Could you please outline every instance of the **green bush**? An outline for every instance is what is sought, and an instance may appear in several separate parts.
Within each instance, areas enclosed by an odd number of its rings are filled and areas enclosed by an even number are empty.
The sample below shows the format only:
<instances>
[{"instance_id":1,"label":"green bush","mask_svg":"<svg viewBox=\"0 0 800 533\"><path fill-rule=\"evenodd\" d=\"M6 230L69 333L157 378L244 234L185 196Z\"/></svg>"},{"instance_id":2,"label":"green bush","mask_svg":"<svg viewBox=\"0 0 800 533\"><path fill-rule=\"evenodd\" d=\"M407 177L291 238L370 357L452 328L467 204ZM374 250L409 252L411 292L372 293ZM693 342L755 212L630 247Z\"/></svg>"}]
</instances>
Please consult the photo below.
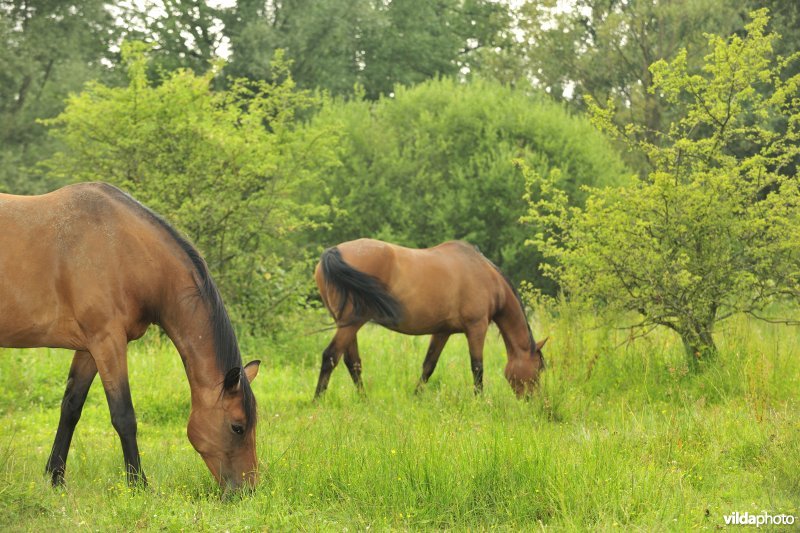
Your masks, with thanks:
<instances>
[{"instance_id":1,"label":"green bush","mask_svg":"<svg viewBox=\"0 0 800 533\"><path fill-rule=\"evenodd\" d=\"M543 96L531 96L493 82L477 80L466 84L450 79L431 80L411 88L398 87L395 94L373 104L363 100L336 102L323 108L310 127L342 130L342 140L339 149L340 166L333 168L327 178L328 190L313 196L315 203L329 203L334 209L330 229L315 234L315 238L329 244L365 236L380 238L415 247L430 246L449 239L465 239L479 246L484 253L515 279L540 280L537 265L539 257L535 251L522 247L528 232L517 223L527 206L521 197L525 181L511 162L518 157L543 173L553 167L562 169L562 186L576 205L584 199L580 186L617 184L627 171L604 137L594 130L587 120L569 115L564 108Z\"/></svg>"}]
</instances>

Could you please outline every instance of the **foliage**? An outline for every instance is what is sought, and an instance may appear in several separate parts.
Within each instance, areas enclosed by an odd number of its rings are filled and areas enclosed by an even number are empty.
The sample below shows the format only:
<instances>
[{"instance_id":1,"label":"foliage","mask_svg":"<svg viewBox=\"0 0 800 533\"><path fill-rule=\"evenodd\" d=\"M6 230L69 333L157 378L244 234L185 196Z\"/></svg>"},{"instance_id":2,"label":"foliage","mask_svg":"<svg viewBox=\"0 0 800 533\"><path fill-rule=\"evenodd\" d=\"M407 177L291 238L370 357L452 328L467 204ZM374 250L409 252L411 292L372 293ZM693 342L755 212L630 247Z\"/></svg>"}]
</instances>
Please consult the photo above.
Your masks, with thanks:
<instances>
[{"instance_id":1,"label":"foliage","mask_svg":"<svg viewBox=\"0 0 800 533\"><path fill-rule=\"evenodd\" d=\"M713 356L716 350L712 334L715 323L739 311L758 314L777 297L800 291L799 183L796 176L786 177L781 170L798 159L800 119L799 76L781 77L790 58L771 59L773 35L764 33L768 18L764 10L753 13L744 37L709 37L710 52L701 73L689 73L685 49L670 62L658 61L651 67L655 92L682 112L656 144L638 138L636 124L621 128L614 125L612 101L604 110L589 100L599 126L642 152L654 169L646 179L633 177L626 187L593 189L584 209L567 206L564 193L555 189L552 177L528 170L530 211L526 219L550 228L532 239L556 264L547 271L573 295L616 309L641 313L643 327L662 325L680 334L691 362Z\"/></svg>"},{"instance_id":2,"label":"foliage","mask_svg":"<svg viewBox=\"0 0 800 533\"><path fill-rule=\"evenodd\" d=\"M202 0L150 0L144 4L137 2L117 2L114 8L115 14L121 22L124 39L130 41L139 40L151 44L150 59L150 67L155 78L158 72L186 68L200 74L211 68L214 60L218 59L224 36L222 32L221 9L209 2Z\"/></svg>"},{"instance_id":3,"label":"foliage","mask_svg":"<svg viewBox=\"0 0 800 533\"><path fill-rule=\"evenodd\" d=\"M154 336L131 344L128 358L144 468L152 487L145 491L127 489L119 440L111 425L101 383L95 379L74 438L67 469L67 488L52 490L42 472L52 441L71 357L63 350L0 350L0 528L7 530L302 530L529 530L534 527L559 531L686 531L724 527L723 517L733 511L800 515L800 404L800 338L779 327L740 316L721 334L719 364L701 375L689 373L678 341L664 332L620 348L626 333L597 325L596 319L555 307L559 319L539 311L535 332L553 334L545 354L548 364L539 394L529 402L518 402L503 378L504 346L498 335L488 335L485 353L485 390L482 397L473 396L466 341L462 335L452 337L425 392L413 394L428 340L367 327L360 336L367 400L360 399L344 366L337 368L324 401L311 403L321 352L332 333L295 337L286 345L259 344L243 355L265 359L261 377L253 382L260 415L256 436L262 481L250 495L225 500L184 433L191 400L183 366L173 347ZM301 323L323 322L322 316L308 315Z\"/></svg>"},{"instance_id":4,"label":"foliage","mask_svg":"<svg viewBox=\"0 0 800 533\"><path fill-rule=\"evenodd\" d=\"M325 89L334 94L352 94L357 83L363 87L367 96L372 99L391 92L395 84L411 85L439 75L457 75L480 67L480 50L497 46L503 42L503 33L510 24L509 12L502 4L486 0L395 0L391 2L377 2L370 0L292 0L280 2L246 0L239 2L223 16L233 51L229 71L238 77L265 78L269 76L269 63L275 50L284 48L292 64L292 75L300 87Z\"/></svg>"},{"instance_id":5,"label":"foliage","mask_svg":"<svg viewBox=\"0 0 800 533\"><path fill-rule=\"evenodd\" d=\"M585 197L578 188L584 184L613 185L626 172L617 155L585 119L570 116L563 108L543 97L532 97L492 82L477 80L467 83L446 79L429 81L412 88L397 87L394 98L383 98L374 104L366 101L338 102L326 107L314 121L314 126L343 131L338 155L343 165L331 171L327 179L330 188L313 201L334 206L331 229L316 234L312 239L330 244L368 235L416 247L431 246L448 239L464 239L474 244L516 280L537 278L535 252L522 246L527 234L516 221L526 210L520 195L525 183L512 166L513 158L522 158L544 173L555 165L563 169L562 185L577 205Z\"/></svg>"},{"instance_id":6,"label":"foliage","mask_svg":"<svg viewBox=\"0 0 800 533\"><path fill-rule=\"evenodd\" d=\"M50 156L56 150L56 145L36 119L56 116L63 108L63 101L69 92L77 90L89 79L107 76L107 71L101 62L109 56L108 49L117 32L112 16L106 9L106 2L98 0L80 1L46 0L0 0L0 191L12 191L18 193L43 192L56 185L33 168L40 160Z\"/></svg>"},{"instance_id":7,"label":"foliage","mask_svg":"<svg viewBox=\"0 0 800 533\"><path fill-rule=\"evenodd\" d=\"M633 121L650 127L642 132L648 135L673 118L670 109L646 89L653 83L647 66L655 59L672 56L679 45L687 45L689 66L699 63L703 30L723 34L741 30L743 5L768 5L775 13L776 30L784 34L782 53L797 50L797 3L778 0L739 0L721 3L711 0L638 1L602 0L503 2L492 0L396 0L388 3L365 0L292 0L280 2L241 0L229 8L218 2L166 0L111 2L104 1L0 0L0 189L20 193L44 192L60 184L35 166L58 149L58 144L36 120L57 116L68 93L78 91L87 80L97 79L108 85L123 83L125 67L119 53L121 39L140 39L152 43L149 75L152 80L178 67L191 68L198 74L207 71L218 54L232 53L225 74L271 81L271 58L278 48L286 49L293 77L301 88L320 88L338 95L352 96L358 83L370 100L392 92L395 84L411 85L440 75L468 79L477 74L528 89L531 81L583 112L583 95L590 94L598 101L615 98L618 125ZM633 160L638 170L647 168L643 161ZM219 76L214 82L224 86L225 79Z\"/></svg>"},{"instance_id":8,"label":"foliage","mask_svg":"<svg viewBox=\"0 0 800 533\"><path fill-rule=\"evenodd\" d=\"M563 2L546 0L525 2L519 9L519 27L525 41L518 47L516 77L531 77L557 98L562 98L581 111L585 111L584 97L589 96L598 101L613 100L617 111L613 120L620 126L632 122L643 126L640 133L651 142L657 141L657 132L674 118L671 107L652 92L653 78L649 66L659 59L673 57L682 46L687 50L687 60L691 67L701 63L705 31L725 35L741 29L746 1L720 2L713 0L627 1L615 0L575 0L569 9L563 9ZM514 79L516 74L499 72L498 76ZM641 169L647 169L645 162L632 159Z\"/></svg>"},{"instance_id":9,"label":"foliage","mask_svg":"<svg viewBox=\"0 0 800 533\"><path fill-rule=\"evenodd\" d=\"M770 26L775 33L781 36L781 39L773 43L777 54L787 56L800 50L800 3L794 2L787 2L780 0L749 0L748 5L752 9L768 8L771 16ZM800 62L796 62L792 65L787 65L786 72L793 75L800 72Z\"/></svg>"},{"instance_id":10,"label":"foliage","mask_svg":"<svg viewBox=\"0 0 800 533\"><path fill-rule=\"evenodd\" d=\"M284 63L274 62L274 76L282 81L271 83L234 80L226 92L211 91L214 70L200 77L189 71L175 71L157 85L149 84L146 73L148 63L142 44L130 44L123 49L130 83L118 89L91 82L82 93L71 96L63 113L48 123L68 148L47 162L51 173L66 181L102 180L119 185L182 229L200 248L230 305L250 328L263 330L295 300L297 288L309 279L303 251L287 244L287 236L324 218L327 209L297 203L297 189L320 186L320 176L335 162L331 146L336 140L335 132L312 128L296 129L294 119L296 113L319 103L311 93L296 90Z\"/></svg>"}]
</instances>

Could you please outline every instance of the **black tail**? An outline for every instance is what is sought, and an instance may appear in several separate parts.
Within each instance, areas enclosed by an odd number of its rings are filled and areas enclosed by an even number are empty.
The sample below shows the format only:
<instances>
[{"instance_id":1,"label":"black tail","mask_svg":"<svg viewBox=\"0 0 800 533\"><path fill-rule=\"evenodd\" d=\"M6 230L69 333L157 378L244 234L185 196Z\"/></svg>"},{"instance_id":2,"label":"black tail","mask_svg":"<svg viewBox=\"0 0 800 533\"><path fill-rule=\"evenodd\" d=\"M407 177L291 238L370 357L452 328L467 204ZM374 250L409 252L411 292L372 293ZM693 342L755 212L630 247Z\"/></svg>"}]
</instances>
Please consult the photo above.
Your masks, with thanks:
<instances>
[{"instance_id":1,"label":"black tail","mask_svg":"<svg viewBox=\"0 0 800 533\"><path fill-rule=\"evenodd\" d=\"M323 251L320 261L325 282L335 290L339 297L338 309L334 312L334 318L339 320L348 301L353 305L353 321L364 320L373 320L378 323L389 326L396 325L401 317L401 307L398 301L386 291L384 284L375 277L356 270L344 261L338 248L334 247Z\"/></svg>"}]
</instances>

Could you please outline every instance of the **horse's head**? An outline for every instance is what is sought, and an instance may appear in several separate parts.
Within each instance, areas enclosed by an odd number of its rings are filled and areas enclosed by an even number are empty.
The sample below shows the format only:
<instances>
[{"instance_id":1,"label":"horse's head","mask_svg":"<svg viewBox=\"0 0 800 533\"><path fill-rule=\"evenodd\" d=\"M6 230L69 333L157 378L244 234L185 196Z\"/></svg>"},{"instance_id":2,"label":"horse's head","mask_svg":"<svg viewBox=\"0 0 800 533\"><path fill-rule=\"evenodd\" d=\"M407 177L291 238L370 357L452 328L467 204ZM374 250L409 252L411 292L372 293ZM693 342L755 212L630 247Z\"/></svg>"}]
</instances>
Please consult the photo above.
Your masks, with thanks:
<instances>
[{"instance_id":1,"label":"horse's head","mask_svg":"<svg viewBox=\"0 0 800 533\"><path fill-rule=\"evenodd\" d=\"M188 437L192 445L201 456L216 479L224 489L236 489L242 486L254 486L257 480L257 463L255 443L255 403L249 385L258 373L259 361L252 361L243 368L234 368L227 373L220 389L193 395L191 412L187 430ZM242 373L247 381L242 379Z\"/></svg>"},{"instance_id":2,"label":"horse's head","mask_svg":"<svg viewBox=\"0 0 800 533\"><path fill-rule=\"evenodd\" d=\"M538 383L540 373L545 367L543 355L541 350L548 339L548 337L534 345L529 353L525 353L517 357L512 358L510 357L505 369L505 376L515 393L520 398L526 396L532 392Z\"/></svg>"}]
</instances>

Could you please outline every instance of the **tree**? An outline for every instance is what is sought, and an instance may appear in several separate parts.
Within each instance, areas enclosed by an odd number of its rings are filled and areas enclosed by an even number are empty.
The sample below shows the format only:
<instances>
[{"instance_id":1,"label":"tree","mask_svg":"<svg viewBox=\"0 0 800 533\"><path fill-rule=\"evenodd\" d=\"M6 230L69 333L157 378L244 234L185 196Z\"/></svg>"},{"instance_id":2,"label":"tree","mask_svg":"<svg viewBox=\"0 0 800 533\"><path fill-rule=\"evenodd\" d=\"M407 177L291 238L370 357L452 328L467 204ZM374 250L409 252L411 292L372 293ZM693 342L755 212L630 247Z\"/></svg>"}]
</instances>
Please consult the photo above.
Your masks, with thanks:
<instances>
[{"instance_id":1,"label":"tree","mask_svg":"<svg viewBox=\"0 0 800 533\"><path fill-rule=\"evenodd\" d=\"M780 40L775 43L775 53L787 56L800 49L800 2L788 2L780 0L750 0L747 5L752 9L767 7L771 16L770 26L774 32L781 36ZM800 64L787 65L787 73L794 74L800 72Z\"/></svg>"},{"instance_id":2,"label":"tree","mask_svg":"<svg viewBox=\"0 0 800 533\"><path fill-rule=\"evenodd\" d=\"M226 33L231 41L232 58L227 68L228 74L255 79L269 79L271 60L276 50L283 49L292 63L292 76L302 88L322 87L335 94L351 92L357 81L360 68L358 58L364 48L364 28L374 26L375 11L370 0L328 0L313 2L307 0L267 3L261 1L245 0L240 2L225 15Z\"/></svg>"},{"instance_id":3,"label":"tree","mask_svg":"<svg viewBox=\"0 0 800 533\"><path fill-rule=\"evenodd\" d=\"M341 164L327 176L328 190L315 196L314 203L326 203L335 207L330 228L318 231L312 240L331 244L364 236L377 237L415 247L430 246L449 239L467 239L517 281L528 279L540 282L536 265L538 257L534 250L522 247L527 231L516 222L527 207L519 194L525 183L512 166L513 158L522 158L543 173L555 165L563 169L561 184L577 205L585 196L579 188L584 184L611 185L627 172L618 155L585 119L571 116L559 105L542 96L531 96L490 81L474 80L465 84L452 79L430 80L412 88L398 88L393 98L385 97L374 103L366 100L340 101L325 107L311 124L343 132L338 149Z\"/></svg>"},{"instance_id":4,"label":"tree","mask_svg":"<svg viewBox=\"0 0 800 533\"><path fill-rule=\"evenodd\" d=\"M129 85L115 88L91 82L82 93L71 96L63 113L48 123L67 148L48 162L51 174L67 181L101 180L117 184L175 224L197 244L239 321L253 332L266 332L294 302L293 297L311 283L304 249L295 247L286 237L325 218L327 209L297 202L298 189L323 186L320 178L336 162L332 149L337 134L312 128L298 129L294 119L296 113L319 103L307 92L297 90L279 57L273 63L275 83L234 80L227 91L212 91L214 69L201 76L185 69L171 73L159 84L151 84L147 77L148 63L144 45L137 43L123 46L123 58L128 69Z\"/></svg>"},{"instance_id":5,"label":"tree","mask_svg":"<svg viewBox=\"0 0 800 533\"><path fill-rule=\"evenodd\" d=\"M284 49L292 64L292 76L302 88L324 88L335 95L351 95L357 84L363 86L366 96L372 99L391 92L396 84L410 85L440 75L454 75L477 68L480 58L479 50L496 44L509 24L508 11L502 4L486 0L395 0L388 2L369 0L295 0L277 2L241 1L224 15L226 31L231 40L232 54L229 73L262 80L268 76L270 60L275 50Z\"/></svg>"},{"instance_id":6,"label":"tree","mask_svg":"<svg viewBox=\"0 0 800 533\"><path fill-rule=\"evenodd\" d=\"M523 62L528 67L519 75L531 77L557 98L563 98L579 109L584 110L584 96L603 102L612 98L619 113L614 118L619 125L633 122L643 126L640 133L652 143L658 139L657 132L672 119L669 108L652 92L653 78L649 66L659 59L673 57L680 47L687 49L687 60L692 66L701 61L705 31L724 35L741 28L746 1L720 2L713 0L575 0L570 9L564 10L560 1L525 2L519 10L520 26L525 39L522 44Z\"/></svg>"},{"instance_id":7,"label":"tree","mask_svg":"<svg viewBox=\"0 0 800 533\"><path fill-rule=\"evenodd\" d=\"M70 91L77 91L86 80L107 76L108 70L102 62L108 58L109 43L115 39L116 31L113 18L107 10L107 2L96 0L81 1L29 0L0 0L0 190L22 193L44 192L56 185L33 168L38 161L52 154L56 147L52 139L48 138L44 127L37 123L36 119L53 117L63 109L63 101Z\"/></svg>"},{"instance_id":8,"label":"tree","mask_svg":"<svg viewBox=\"0 0 800 533\"><path fill-rule=\"evenodd\" d=\"M139 40L151 44L150 61L151 78L157 79L160 71L170 72L179 68L190 68L196 73L203 73L212 68L212 62L218 58L224 37L221 8L215 7L204 0L151 0L145 3L119 3L114 9L122 23L122 37L129 41Z\"/></svg>"},{"instance_id":9,"label":"tree","mask_svg":"<svg viewBox=\"0 0 800 533\"><path fill-rule=\"evenodd\" d=\"M615 126L613 100L605 110L589 99L598 126L645 154L654 170L645 177L633 177L627 186L592 190L585 208L567 207L564 193L557 189L552 177L527 170L530 208L527 219L545 228L531 239L555 263L546 270L572 296L612 310L640 313L642 327L664 326L675 331L683 341L691 368L701 359L712 359L716 352L713 336L715 323L739 311L761 317L764 307L785 294L800 295L800 191L797 176L788 177L782 171L800 156L800 99L798 95L800 76L784 76L785 67L800 56L771 58L774 35L763 33L768 20L765 10L754 12L743 37L708 37L709 52L700 73L691 73L685 49L670 62L660 60L651 66L654 93L681 112L655 144L636 136L638 125Z\"/></svg>"},{"instance_id":10,"label":"tree","mask_svg":"<svg viewBox=\"0 0 800 533\"><path fill-rule=\"evenodd\" d=\"M364 87L368 98L375 99L381 94L390 95L397 84L410 86L438 76L467 76L472 73L480 72L484 55L482 51L506 44L510 17L506 7L501 3L483 0L392 0L378 13L384 16L380 24L368 29L365 51L363 75L360 82Z\"/></svg>"}]
</instances>

